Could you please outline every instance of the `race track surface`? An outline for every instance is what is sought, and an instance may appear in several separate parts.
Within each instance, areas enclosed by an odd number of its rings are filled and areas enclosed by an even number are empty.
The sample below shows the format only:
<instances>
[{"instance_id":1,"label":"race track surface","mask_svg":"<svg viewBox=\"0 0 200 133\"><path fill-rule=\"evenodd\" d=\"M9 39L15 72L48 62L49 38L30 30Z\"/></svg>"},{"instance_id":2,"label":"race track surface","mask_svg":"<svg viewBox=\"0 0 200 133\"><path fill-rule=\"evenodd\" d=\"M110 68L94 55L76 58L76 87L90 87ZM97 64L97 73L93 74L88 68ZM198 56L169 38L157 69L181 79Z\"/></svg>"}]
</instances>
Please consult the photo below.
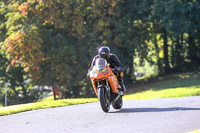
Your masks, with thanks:
<instances>
[{"instance_id":1,"label":"race track surface","mask_svg":"<svg viewBox=\"0 0 200 133\"><path fill-rule=\"evenodd\" d=\"M200 97L198 96L196 97L170 98L161 99L141 100L136 100L124 101L124 104L121 110L116 110L111 107L110 113L104 113L101 108L99 103L93 103L78 105L63 107L24 112L22 113L0 117L0 133L185 133L196 130L200 130Z\"/></svg>"}]
</instances>

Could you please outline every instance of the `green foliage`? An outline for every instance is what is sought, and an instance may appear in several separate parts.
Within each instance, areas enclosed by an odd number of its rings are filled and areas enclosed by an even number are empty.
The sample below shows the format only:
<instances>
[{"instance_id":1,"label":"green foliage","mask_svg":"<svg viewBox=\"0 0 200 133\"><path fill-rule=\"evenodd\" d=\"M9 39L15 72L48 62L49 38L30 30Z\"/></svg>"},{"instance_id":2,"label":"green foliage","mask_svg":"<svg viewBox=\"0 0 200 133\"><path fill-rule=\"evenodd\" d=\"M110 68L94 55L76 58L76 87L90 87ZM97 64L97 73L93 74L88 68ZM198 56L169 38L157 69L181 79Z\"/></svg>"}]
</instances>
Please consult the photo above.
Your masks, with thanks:
<instances>
[{"instance_id":1,"label":"green foliage","mask_svg":"<svg viewBox=\"0 0 200 133\"><path fill-rule=\"evenodd\" d=\"M18 55L19 55L22 56L21 52L17 54L15 53L15 49L13 50L11 46L13 44L5 45L4 41L5 42L6 38L11 37L17 37L14 39L19 39L20 36L17 36L22 29L25 24L25 19L26 17L22 15L18 12L16 14L16 8L19 6L20 2L5 1L3 2L4 1L0 2L1 9L0 10L0 62L0 86L2 89L2 91L0 91L0 95L1 99L0 102L3 103L4 101L4 93L5 83L9 82L10 84L7 89L8 89L8 105L17 104L19 103L30 102L35 99L30 99L27 94L30 90L26 90L24 81L27 77L27 73L22 69L24 69L23 64L20 64ZM21 45L21 41L19 40L18 40L20 45ZM26 58L27 58L31 56L27 56L27 52L26 54ZM9 51L12 53L7 53L7 51ZM16 48L16 50L19 50L19 49ZM23 51L21 48L20 50ZM16 54L17 56L14 55Z\"/></svg>"},{"instance_id":2,"label":"green foliage","mask_svg":"<svg viewBox=\"0 0 200 133\"><path fill-rule=\"evenodd\" d=\"M1 70L12 76L18 86L20 85L26 97L26 89L21 79L30 78L32 86L37 85L45 85L52 86L57 84L64 97L84 97L90 94L91 91L87 81L85 80L87 71L91 61L97 50L100 46L105 45L109 46L112 52L118 55L123 64L126 66L125 81L131 82L135 79L133 75L134 71L136 71L138 66L134 62L135 58L139 58L140 65L144 65L146 61L153 67L158 68L156 73L167 73L173 71L185 70L193 68L199 67L200 53L200 42L199 38L200 30L199 24L200 20L200 1L176 0L161 1L157 0L94 0L90 1L84 0L69 0L65 1L55 0L26 0L20 1L16 0L0 1L0 23L0 45L1 47L0 52L7 60L5 64L0 67ZM21 75L20 79L13 75ZM17 74L14 70L21 72ZM9 70L10 72L4 70Z\"/></svg>"}]
</instances>

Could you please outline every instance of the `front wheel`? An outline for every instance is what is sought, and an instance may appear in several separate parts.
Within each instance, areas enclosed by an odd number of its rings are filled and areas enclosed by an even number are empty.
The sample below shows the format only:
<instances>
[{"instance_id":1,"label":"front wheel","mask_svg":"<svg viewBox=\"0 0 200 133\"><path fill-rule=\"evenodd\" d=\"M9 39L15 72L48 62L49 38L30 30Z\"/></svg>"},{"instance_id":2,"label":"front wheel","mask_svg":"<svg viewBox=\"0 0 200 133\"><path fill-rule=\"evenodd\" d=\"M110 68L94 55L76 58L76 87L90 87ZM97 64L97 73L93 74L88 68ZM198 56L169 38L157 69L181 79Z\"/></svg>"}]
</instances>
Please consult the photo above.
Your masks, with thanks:
<instances>
[{"instance_id":1,"label":"front wheel","mask_svg":"<svg viewBox=\"0 0 200 133\"><path fill-rule=\"evenodd\" d=\"M121 109L121 108L123 104L122 96L120 96L116 102L114 102L116 103L112 105L114 109Z\"/></svg>"},{"instance_id":2,"label":"front wheel","mask_svg":"<svg viewBox=\"0 0 200 133\"><path fill-rule=\"evenodd\" d=\"M108 112L110 108L110 103L108 98L107 97L106 92L104 88L99 88L98 96L102 110L105 112Z\"/></svg>"}]
</instances>

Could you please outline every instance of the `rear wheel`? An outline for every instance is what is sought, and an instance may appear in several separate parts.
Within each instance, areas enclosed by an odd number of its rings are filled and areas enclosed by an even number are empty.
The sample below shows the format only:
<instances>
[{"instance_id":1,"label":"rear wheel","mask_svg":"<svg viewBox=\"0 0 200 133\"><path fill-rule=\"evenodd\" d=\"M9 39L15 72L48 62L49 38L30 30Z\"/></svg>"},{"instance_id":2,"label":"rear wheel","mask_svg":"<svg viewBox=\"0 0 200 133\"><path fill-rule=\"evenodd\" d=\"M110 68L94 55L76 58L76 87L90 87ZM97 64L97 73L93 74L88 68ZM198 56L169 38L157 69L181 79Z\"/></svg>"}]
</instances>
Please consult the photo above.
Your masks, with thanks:
<instances>
[{"instance_id":1,"label":"rear wheel","mask_svg":"<svg viewBox=\"0 0 200 133\"><path fill-rule=\"evenodd\" d=\"M121 109L121 108L123 104L122 96L120 96L116 102L114 102L116 103L112 105L114 109Z\"/></svg>"},{"instance_id":2,"label":"rear wheel","mask_svg":"<svg viewBox=\"0 0 200 133\"><path fill-rule=\"evenodd\" d=\"M99 90L98 95L101 107L104 112L108 112L110 108L110 103L108 98L107 97L106 92L104 88L99 88Z\"/></svg>"}]
</instances>

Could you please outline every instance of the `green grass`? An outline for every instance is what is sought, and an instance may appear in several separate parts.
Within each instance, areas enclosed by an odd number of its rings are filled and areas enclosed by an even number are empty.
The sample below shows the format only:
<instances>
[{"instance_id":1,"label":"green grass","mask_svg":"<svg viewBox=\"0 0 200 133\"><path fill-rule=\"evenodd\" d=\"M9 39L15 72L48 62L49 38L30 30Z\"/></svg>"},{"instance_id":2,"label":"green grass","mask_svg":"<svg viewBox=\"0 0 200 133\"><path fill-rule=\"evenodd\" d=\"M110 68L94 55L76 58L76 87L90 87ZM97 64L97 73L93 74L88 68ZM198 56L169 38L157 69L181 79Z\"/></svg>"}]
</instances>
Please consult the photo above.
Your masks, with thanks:
<instances>
[{"instance_id":1,"label":"green grass","mask_svg":"<svg viewBox=\"0 0 200 133\"><path fill-rule=\"evenodd\" d=\"M148 99L163 98L176 97L195 96L199 96L200 94L200 74L198 73L196 74L182 74L177 76L179 76L178 78L174 78L174 77L170 80L153 83L142 87L136 92L134 92L134 89L128 92L128 94L124 96L124 100L144 99Z\"/></svg>"},{"instance_id":2,"label":"green grass","mask_svg":"<svg viewBox=\"0 0 200 133\"><path fill-rule=\"evenodd\" d=\"M141 99L149 99L162 98L179 97L192 96L196 96L200 95L200 87L198 88L195 87L197 86L191 86L193 87L189 87L185 88L186 87L175 88L173 89L171 88L163 90L149 90L141 92L139 92L135 94L126 95L124 98L124 100L128 100Z\"/></svg>"},{"instance_id":3,"label":"green grass","mask_svg":"<svg viewBox=\"0 0 200 133\"><path fill-rule=\"evenodd\" d=\"M4 107L0 107L0 116L13 114L26 111L42 109L48 108L61 107L65 106L81 104L88 103L96 102L99 100L96 98L86 98L84 99L67 99L52 101L45 101L34 103L25 104L12 106Z\"/></svg>"},{"instance_id":4,"label":"green grass","mask_svg":"<svg viewBox=\"0 0 200 133\"><path fill-rule=\"evenodd\" d=\"M54 101L53 93L51 96L38 100L38 102L50 101Z\"/></svg>"}]
</instances>

